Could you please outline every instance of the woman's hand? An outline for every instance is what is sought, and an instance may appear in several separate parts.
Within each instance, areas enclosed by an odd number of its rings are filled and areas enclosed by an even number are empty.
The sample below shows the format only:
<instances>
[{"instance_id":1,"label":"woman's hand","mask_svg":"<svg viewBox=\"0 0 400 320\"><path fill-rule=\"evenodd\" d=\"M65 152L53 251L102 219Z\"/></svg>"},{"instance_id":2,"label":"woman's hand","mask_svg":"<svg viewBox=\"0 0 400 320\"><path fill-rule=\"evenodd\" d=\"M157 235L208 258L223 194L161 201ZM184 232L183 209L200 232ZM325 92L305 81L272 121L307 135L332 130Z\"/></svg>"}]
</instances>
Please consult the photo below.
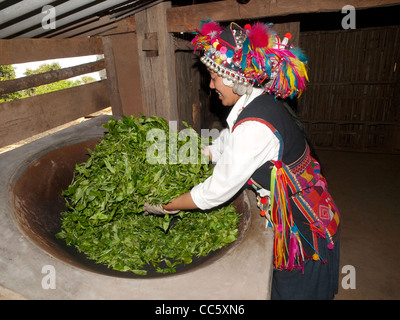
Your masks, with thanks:
<instances>
[{"instance_id":1,"label":"woman's hand","mask_svg":"<svg viewBox=\"0 0 400 320\"><path fill-rule=\"evenodd\" d=\"M180 211L179 210L175 210L171 211L165 210L161 204L157 205L153 205L146 203L145 202L143 209L144 214L146 215L150 214L159 215L172 214L176 214Z\"/></svg>"},{"instance_id":2,"label":"woman's hand","mask_svg":"<svg viewBox=\"0 0 400 320\"><path fill-rule=\"evenodd\" d=\"M181 210L190 210L198 208L193 201L189 191L176 198L167 204L152 205L147 203L144 204L143 210L144 214L153 214L158 215L173 214L177 214Z\"/></svg>"}]
</instances>

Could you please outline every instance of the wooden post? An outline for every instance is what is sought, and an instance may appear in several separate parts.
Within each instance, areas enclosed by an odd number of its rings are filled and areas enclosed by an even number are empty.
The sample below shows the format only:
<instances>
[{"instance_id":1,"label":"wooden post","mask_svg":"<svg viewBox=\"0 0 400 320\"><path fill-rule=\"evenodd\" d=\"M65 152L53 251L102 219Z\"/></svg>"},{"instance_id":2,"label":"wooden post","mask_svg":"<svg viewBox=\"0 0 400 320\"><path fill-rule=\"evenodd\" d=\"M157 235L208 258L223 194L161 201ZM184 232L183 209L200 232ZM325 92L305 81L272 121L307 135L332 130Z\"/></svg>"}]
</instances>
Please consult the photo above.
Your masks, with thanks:
<instances>
[{"instance_id":1,"label":"wooden post","mask_svg":"<svg viewBox=\"0 0 400 320\"><path fill-rule=\"evenodd\" d=\"M162 2L135 15L140 71L142 88L143 110L145 115L150 116L154 115L163 117L168 120L180 120L177 109L177 93L175 63L174 46L172 35L168 33L167 27L166 10L171 7L171 2Z\"/></svg>"},{"instance_id":2,"label":"wooden post","mask_svg":"<svg viewBox=\"0 0 400 320\"><path fill-rule=\"evenodd\" d=\"M112 111L114 115L139 115L139 113L144 113L142 99L140 80L140 71L138 59L137 37L135 33L128 30L128 32L103 37L103 44L107 70L107 77L109 93L112 107Z\"/></svg>"},{"instance_id":3,"label":"wooden post","mask_svg":"<svg viewBox=\"0 0 400 320\"><path fill-rule=\"evenodd\" d=\"M103 48L106 64L107 79L108 85L108 89L112 111L113 115L122 115L123 111L121 99L119 91L118 78L116 68L116 66L113 49L111 36L103 37Z\"/></svg>"}]
</instances>

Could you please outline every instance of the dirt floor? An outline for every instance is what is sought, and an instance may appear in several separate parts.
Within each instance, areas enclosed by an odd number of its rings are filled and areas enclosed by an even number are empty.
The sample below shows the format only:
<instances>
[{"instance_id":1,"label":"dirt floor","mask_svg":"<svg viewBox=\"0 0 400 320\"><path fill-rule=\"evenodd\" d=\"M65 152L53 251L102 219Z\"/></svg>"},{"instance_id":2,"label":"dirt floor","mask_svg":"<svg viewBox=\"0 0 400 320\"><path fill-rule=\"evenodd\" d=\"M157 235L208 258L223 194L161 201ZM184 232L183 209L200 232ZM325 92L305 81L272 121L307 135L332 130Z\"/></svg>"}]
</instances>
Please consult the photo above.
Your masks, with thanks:
<instances>
[{"instance_id":1,"label":"dirt floor","mask_svg":"<svg viewBox=\"0 0 400 320\"><path fill-rule=\"evenodd\" d=\"M400 162L400 155L392 155L357 153L330 151L318 151L328 181L329 189L341 213L343 224L341 236L341 281L339 285L339 293L335 298L344 300L355 299L400 299L400 275L397 268L397 261L400 248L400 173L397 167ZM355 287L353 290L350 277L351 269L355 275Z\"/></svg>"}]
</instances>

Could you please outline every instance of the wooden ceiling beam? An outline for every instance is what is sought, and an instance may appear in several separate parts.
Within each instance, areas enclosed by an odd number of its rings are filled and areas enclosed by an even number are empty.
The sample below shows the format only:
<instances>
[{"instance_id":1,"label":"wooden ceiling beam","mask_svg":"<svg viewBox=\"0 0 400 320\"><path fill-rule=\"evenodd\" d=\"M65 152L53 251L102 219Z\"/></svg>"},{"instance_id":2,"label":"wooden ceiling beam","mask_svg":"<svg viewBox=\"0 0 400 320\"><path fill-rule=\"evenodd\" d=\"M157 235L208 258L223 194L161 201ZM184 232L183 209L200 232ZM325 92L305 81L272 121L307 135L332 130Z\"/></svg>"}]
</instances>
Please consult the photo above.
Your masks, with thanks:
<instances>
[{"instance_id":1,"label":"wooden ceiling beam","mask_svg":"<svg viewBox=\"0 0 400 320\"><path fill-rule=\"evenodd\" d=\"M167 10L167 18L168 32L189 32L193 30L187 25L198 27L200 21L210 18L216 21L232 21L244 19L255 19L276 16L281 16L294 14L339 11L345 6L349 4L349 0L251 0L246 4L240 4L235 0L220 1L180 7L172 7ZM381 6L398 5L400 1L392 0L355 0L350 4L357 9L362 9Z\"/></svg>"}]
</instances>

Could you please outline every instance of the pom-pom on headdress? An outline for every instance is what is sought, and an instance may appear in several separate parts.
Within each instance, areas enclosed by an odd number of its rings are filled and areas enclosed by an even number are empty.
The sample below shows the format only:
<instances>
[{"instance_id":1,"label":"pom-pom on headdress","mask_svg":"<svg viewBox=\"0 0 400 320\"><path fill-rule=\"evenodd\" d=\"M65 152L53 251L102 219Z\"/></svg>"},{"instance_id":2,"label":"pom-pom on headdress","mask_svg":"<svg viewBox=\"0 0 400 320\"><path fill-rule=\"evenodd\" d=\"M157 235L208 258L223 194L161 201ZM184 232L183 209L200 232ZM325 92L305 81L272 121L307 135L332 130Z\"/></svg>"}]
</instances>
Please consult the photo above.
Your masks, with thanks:
<instances>
[{"instance_id":1,"label":"pom-pom on headdress","mask_svg":"<svg viewBox=\"0 0 400 320\"><path fill-rule=\"evenodd\" d=\"M224 29L217 23L211 20L201 21L200 27L196 31L196 35L192 42L195 46L195 50L200 49L204 51L204 56L200 59L208 68L224 78L224 83L233 87L234 91L240 95L249 94L253 87L262 87L267 92L281 98L300 96L303 91L308 80L306 68L307 59L300 49L288 45L291 35L287 33L282 41L271 28L271 24L266 24L258 22L252 25L246 25L243 29L234 22Z\"/></svg>"}]
</instances>

